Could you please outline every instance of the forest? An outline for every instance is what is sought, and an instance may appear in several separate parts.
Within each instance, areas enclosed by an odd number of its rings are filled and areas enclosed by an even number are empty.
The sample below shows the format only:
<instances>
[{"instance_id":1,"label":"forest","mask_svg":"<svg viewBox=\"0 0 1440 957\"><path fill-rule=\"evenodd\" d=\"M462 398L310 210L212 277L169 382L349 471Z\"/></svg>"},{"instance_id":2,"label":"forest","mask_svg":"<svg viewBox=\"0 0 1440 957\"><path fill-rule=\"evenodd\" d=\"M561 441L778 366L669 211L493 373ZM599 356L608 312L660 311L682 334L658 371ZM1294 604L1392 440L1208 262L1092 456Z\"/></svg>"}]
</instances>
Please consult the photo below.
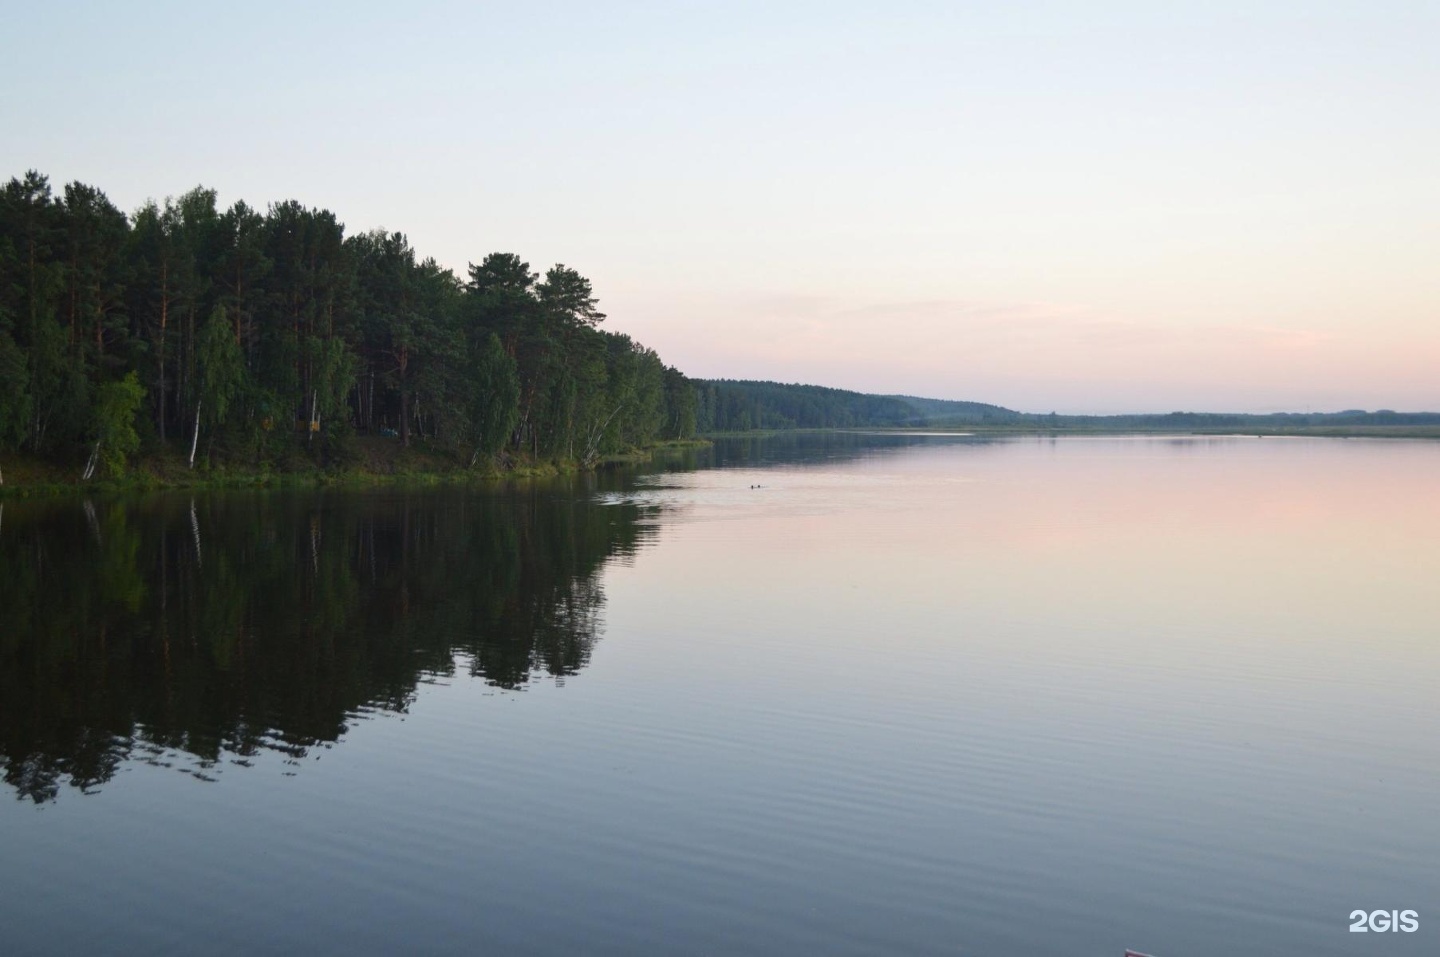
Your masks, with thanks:
<instances>
[{"instance_id":1,"label":"forest","mask_svg":"<svg viewBox=\"0 0 1440 957\"><path fill-rule=\"evenodd\" d=\"M334 212L285 200L260 211L240 201L221 209L214 189L198 188L126 214L95 187L74 181L57 194L46 176L32 170L0 189L0 454L20 452L50 462L75 462L83 478L121 475L139 454L251 468L285 460L325 466L353 457L356 435L388 438L403 449L420 439L466 466L504 467L523 460L591 465L604 455L695 432L695 388L682 374L630 337L605 330L590 280L561 263L540 274L514 253L491 252L460 277L414 249L402 232L349 233Z\"/></svg>"},{"instance_id":2,"label":"forest","mask_svg":"<svg viewBox=\"0 0 1440 957\"><path fill-rule=\"evenodd\" d=\"M771 382L732 380L699 380L697 384L697 425L702 432L734 432L799 428L844 428L860 426L900 427L915 424L917 418L913 409L892 398L810 385L790 385Z\"/></svg>"}]
</instances>

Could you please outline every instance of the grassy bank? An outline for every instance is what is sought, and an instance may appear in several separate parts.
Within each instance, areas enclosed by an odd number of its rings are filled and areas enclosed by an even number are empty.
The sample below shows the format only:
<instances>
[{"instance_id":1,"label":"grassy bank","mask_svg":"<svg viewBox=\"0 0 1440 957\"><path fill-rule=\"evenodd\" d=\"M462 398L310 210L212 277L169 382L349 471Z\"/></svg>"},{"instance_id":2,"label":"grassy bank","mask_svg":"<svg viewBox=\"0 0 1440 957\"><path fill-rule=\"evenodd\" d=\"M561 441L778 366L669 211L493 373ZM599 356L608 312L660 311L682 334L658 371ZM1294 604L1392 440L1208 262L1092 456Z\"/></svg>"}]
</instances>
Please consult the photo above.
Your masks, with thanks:
<instances>
[{"instance_id":1,"label":"grassy bank","mask_svg":"<svg viewBox=\"0 0 1440 957\"><path fill-rule=\"evenodd\" d=\"M502 461L477 463L473 468L450 452L419 440L406 449L394 438L356 437L347 443L344 454L327 459L308 453L303 447L289 448L272 460L248 465L232 462L198 462L193 470L184 456L175 453L142 455L130 463L124 475L81 481L84 462L59 462L15 455L0 460L0 497L23 498L75 493L217 488L418 485L480 483L549 477L582 471L580 464L572 460L505 457ZM650 461L656 454L710 445L705 439L667 441L603 458L597 467Z\"/></svg>"}]
</instances>

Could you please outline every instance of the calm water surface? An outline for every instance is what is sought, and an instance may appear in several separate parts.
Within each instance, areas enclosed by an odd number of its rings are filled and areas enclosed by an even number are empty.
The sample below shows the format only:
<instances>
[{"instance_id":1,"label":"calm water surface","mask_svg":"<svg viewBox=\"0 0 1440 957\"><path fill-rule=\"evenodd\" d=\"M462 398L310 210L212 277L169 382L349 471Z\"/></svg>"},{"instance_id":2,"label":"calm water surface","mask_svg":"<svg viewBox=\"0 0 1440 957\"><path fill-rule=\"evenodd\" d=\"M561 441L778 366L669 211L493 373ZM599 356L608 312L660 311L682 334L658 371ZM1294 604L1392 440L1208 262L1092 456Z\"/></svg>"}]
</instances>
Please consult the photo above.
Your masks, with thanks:
<instances>
[{"instance_id":1,"label":"calm water surface","mask_svg":"<svg viewBox=\"0 0 1440 957\"><path fill-rule=\"evenodd\" d=\"M1440 939L1440 444L1353 440L1141 438L1010 439L836 435L731 443L665 467L486 492L245 493L3 503L0 535L0 953L1036 954L1117 956L1127 946L1164 956L1436 954ZM1417 909L1418 933L1348 933L1351 910Z\"/></svg>"}]
</instances>

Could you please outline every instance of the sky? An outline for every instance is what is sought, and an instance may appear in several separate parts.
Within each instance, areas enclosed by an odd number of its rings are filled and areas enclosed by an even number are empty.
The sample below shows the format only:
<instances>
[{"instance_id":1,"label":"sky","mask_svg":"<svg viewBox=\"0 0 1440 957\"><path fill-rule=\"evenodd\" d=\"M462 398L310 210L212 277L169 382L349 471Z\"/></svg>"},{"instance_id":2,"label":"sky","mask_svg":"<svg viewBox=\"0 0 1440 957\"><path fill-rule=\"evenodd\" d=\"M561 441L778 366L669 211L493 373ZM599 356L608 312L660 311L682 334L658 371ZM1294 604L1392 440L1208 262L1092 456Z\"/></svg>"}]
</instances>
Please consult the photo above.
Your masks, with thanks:
<instances>
[{"instance_id":1,"label":"sky","mask_svg":"<svg viewBox=\"0 0 1440 957\"><path fill-rule=\"evenodd\" d=\"M562 262L592 279L608 328L631 335L691 376L765 379L988 402L1034 412L1440 410L1440 3L1192 2L666 3L87 3L0 3L0 177L38 168L53 180L94 183L126 211L202 184L257 206L291 198L335 211L351 232L387 227L458 273L493 250L517 252L538 271Z\"/></svg>"}]
</instances>

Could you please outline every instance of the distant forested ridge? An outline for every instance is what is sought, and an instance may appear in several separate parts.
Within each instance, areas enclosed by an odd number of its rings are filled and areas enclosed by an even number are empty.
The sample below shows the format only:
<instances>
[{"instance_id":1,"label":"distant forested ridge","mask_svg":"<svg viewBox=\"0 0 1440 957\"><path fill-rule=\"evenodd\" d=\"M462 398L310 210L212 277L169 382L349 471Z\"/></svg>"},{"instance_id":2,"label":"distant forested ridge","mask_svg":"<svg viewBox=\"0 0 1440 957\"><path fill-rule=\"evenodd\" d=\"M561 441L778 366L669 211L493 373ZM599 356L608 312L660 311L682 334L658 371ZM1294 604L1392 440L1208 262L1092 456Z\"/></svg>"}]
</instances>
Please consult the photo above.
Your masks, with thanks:
<instances>
[{"instance_id":1,"label":"distant forested ridge","mask_svg":"<svg viewBox=\"0 0 1440 957\"><path fill-rule=\"evenodd\" d=\"M983 403L868 394L818 386L759 381L721 380L695 380L697 425L700 432L718 432L801 428L922 427L943 419L992 424L1013 424L1025 418L1021 413Z\"/></svg>"},{"instance_id":2,"label":"distant forested ridge","mask_svg":"<svg viewBox=\"0 0 1440 957\"><path fill-rule=\"evenodd\" d=\"M573 269L559 264L540 275L512 253L491 253L460 277L413 250L403 233L376 231L349 235L335 213L288 200L257 210L240 201L220 209L214 190L199 188L126 215L96 187L72 182L57 196L45 176L32 171L0 189L0 453L23 450L38 457L84 462L85 475L119 474L139 450L256 464L302 449L316 462L343 451L355 433L382 435L408 446L417 436L471 464L517 456L589 463L605 453L695 432L695 390L682 374L626 335L604 331L590 281Z\"/></svg>"},{"instance_id":3,"label":"distant forested ridge","mask_svg":"<svg viewBox=\"0 0 1440 957\"><path fill-rule=\"evenodd\" d=\"M697 422L700 433L807 428L985 428L1110 431L1219 430L1296 430L1440 426L1440 413L1350 410L1333 413L1236 414L1187 412L1101 416L1024 413L989 404L894 395L875 395L809 385L740 380L695 380Z\"/></svg>"}]
</instances>

